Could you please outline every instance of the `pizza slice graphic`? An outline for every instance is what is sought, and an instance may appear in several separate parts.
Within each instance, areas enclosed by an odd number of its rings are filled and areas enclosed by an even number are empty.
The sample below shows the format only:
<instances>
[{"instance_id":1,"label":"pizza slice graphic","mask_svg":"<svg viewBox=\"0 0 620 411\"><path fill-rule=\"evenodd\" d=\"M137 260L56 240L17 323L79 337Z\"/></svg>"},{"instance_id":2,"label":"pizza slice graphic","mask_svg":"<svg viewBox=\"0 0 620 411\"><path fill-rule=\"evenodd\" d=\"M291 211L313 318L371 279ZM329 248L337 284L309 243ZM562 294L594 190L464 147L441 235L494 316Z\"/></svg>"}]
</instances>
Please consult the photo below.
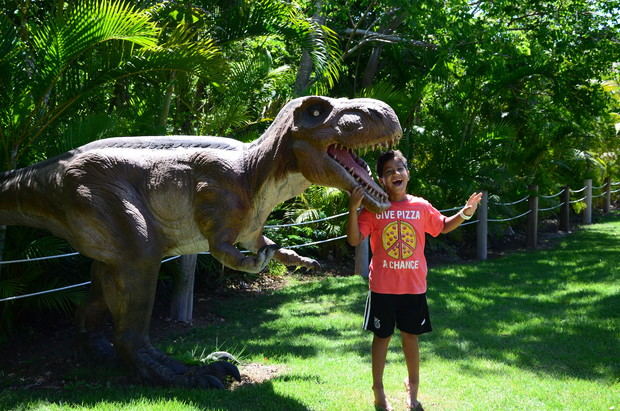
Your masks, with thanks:
<instances>
[{"instance_id":1,"label":"pizza slice graphic","mask_svg":"<svg viewBox=\"0 0 620 411\"><path fill-rule=\"evenodd\" d=\"M417 242L415 230L412 225L404 221L399 220L386 225L382 234L382 242L384 249L389 256L395 259L406 259L412 256L416 247Z\"/></svg>"}]
</instances>

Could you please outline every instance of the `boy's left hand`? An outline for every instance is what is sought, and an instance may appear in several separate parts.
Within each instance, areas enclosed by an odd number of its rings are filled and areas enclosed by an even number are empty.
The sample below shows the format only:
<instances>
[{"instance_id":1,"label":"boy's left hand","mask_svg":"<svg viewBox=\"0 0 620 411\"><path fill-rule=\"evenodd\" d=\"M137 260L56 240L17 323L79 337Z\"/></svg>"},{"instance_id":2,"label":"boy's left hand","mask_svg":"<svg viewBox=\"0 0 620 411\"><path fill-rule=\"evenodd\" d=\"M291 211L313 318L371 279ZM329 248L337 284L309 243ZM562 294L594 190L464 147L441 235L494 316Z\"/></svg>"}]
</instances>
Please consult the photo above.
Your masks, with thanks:
<instances>
[{"instance_id":1,"label":"boy's left hand","mask_svg":"<svg viewBox=\"0 0 620 411\"><path fill-rule=\"evenodd\" d=\"M473 193L469 198L466 203L466 204L463 209L463 213L470 216L473 215L476 211L479 204L482 198L483 194L482 192L478 193Z\"/></svg>"}]
</instances>

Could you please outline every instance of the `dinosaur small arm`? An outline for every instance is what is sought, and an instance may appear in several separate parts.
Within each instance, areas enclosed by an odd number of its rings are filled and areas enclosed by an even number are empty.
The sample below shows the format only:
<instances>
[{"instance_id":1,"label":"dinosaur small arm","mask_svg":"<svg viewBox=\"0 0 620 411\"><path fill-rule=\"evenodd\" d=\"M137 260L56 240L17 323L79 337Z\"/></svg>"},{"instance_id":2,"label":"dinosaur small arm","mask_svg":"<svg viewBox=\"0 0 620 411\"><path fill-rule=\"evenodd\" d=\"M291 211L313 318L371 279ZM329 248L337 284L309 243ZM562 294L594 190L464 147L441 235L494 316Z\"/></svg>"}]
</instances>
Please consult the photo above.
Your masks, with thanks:
<instances>
[{"instance_id":1,"label":"dinosaur small arm","mask_svg":"<svg viewBox=\"0 0 620 411\"><path fill-rule=\"evenodd\" d=\"M363 205L372 211L382 211L389 206L388 196L373 180L368 166L354 151L389 147L400 139L402 132L397 116L387 104L374 99L338 99L310 96L296 99L286 104L262 136L250 144L222 137L185 136L153 137L119 137L95 141L56 157L28 167L0 174L0 224L30 226L46 229L69 242L77 251L93 259L91 271L92 284L88 301L80 310L80 329L102 353L113 347L100 333L106 316L111 313L114 325L114 350L146 380L161 384L193 387L220 388L227 374L239 379L238 369L227 362L219 362L203 367L189 367L163 354L151 345L148 332L161 259L166 256L208 251L223 264L234 269L249 272L261 272L272 257L285 264L317 269L318 263L291 250L280 248L262 234L265 221L276 205L301 193L311 184L334 187L350 192L358 185L364 188ZM240 253L237 244L255 253L251 255Z\"/></svg>"}]
</instances>

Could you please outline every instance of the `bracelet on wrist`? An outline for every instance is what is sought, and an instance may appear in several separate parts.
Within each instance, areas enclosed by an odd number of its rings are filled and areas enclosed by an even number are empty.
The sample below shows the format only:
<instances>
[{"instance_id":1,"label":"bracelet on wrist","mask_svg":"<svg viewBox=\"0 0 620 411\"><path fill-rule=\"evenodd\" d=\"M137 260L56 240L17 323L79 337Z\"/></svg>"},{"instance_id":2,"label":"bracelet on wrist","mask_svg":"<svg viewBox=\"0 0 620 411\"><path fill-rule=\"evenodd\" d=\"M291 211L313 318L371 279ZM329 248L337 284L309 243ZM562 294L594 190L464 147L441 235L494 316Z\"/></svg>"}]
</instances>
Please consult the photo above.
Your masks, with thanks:
<instances>
[{"instance_id":1,"label":"bracelet on wrist","mask_svg":"<svg viewBox=\"0 0 620 411\"><path fill-rule=\"evenodd\" d=\"M464 209L461 209L458 214L463 220L468 220L472 218L473 214L471 215L466 215L463 210Z\"/></svg>"}]
</instances>

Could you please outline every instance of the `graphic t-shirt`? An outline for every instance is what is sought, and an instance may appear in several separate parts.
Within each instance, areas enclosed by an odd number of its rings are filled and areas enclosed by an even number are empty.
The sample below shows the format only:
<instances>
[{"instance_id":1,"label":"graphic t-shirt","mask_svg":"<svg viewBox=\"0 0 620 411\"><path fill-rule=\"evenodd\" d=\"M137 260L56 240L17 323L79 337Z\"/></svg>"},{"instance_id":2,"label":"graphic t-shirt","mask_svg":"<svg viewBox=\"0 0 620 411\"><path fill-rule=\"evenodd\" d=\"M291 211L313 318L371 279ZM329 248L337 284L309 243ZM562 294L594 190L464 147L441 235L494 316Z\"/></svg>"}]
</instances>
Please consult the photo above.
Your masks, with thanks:
<instances>
[{"instance_id":1,"label":"graphic t-shirt","mask_svg":"<svg viewBox=\"0 0 620 411\"><path fill-rule=\"evenodd\" d=\"M445 217L427 201L421 198L408 195L405 200L398 202L392 202L391 207L385 211L375 214L363 209L359 215L358 223L361 234L365 237L370 236L370 246L373 254L369 269L370 290L378 293L395 294L421 294L426 292L427 263L424 254L425 232L435 237L440 234L444 226Z\"/></svg>"}]
</instances>

